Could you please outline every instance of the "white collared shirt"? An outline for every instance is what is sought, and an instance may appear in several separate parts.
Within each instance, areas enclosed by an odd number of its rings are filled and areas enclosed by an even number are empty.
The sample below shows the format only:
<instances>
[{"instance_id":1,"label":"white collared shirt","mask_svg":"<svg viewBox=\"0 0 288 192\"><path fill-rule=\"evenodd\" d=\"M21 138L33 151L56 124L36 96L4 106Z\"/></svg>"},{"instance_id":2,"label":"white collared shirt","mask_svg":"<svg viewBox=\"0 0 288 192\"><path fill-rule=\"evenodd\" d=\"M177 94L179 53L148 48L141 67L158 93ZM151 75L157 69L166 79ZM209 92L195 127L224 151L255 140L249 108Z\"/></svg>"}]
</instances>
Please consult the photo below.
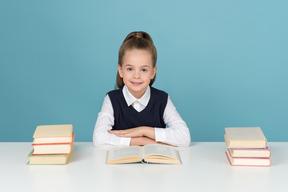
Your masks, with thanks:
<instances>
[{"instance_id":1,"label":"white collared shirt","mask_svg":"<svg viewBox=\"0 0 288 192\"><path fill-rule=\"evenodd\" d=\"M190 134L189 129L177 111L169 96L163 116L164 123L167 125L166 129L160 128L155 127L155 141L165 143L177 146L190 146ZM93 136L93 140L94 146L112 145L117 146L123 145L128 147L130 144L131 138L123 137L119 137L113 134L108 133L108 130L111 130L114 125L114 113L112 104L110 98L107 94L104 100L101 111L98 113L98 117L95 126ZM132 105L134 109L140 112L148 105L150 98L151 94L151 90L149 86L143 96L139 99L136 98L131 94L125 85L122 90L125 99L128 106Z\"/></svg>"},{"instance_id":2,"label":"white collared shirt","mask_svg":"<svg viewBox=\"0 0 288 192\"><path fill-rule=\"evenodd\" d=\"M140 112L145 109L145 108L148 104L150 99L151 94L151 90L149 85L146 91L143 96L139 99L135 98L129 91L127 87L128 86L124 86L122 91L125 99L128 106L132 105L135 110L139 112Z\"/></svg>"}]
</instances>

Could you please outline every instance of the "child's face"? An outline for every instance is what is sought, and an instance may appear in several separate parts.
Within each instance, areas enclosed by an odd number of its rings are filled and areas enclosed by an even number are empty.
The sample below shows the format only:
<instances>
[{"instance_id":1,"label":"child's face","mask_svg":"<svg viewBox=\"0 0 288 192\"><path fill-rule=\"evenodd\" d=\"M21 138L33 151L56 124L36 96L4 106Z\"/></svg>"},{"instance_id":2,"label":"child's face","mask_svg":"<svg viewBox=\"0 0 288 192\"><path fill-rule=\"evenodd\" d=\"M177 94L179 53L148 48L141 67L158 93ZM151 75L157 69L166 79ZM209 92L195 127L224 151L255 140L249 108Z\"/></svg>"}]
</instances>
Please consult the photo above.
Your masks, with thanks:
<instances>
[{"instance_id":1,"label":"child's face","mask_svg":"<svg viewBox=\"0 0 288 192\"><path fill-rule=\"evenodd\" d=\"M150 83L151 79L153 79L156 73L157 69L157 66L153 67L151 54L148 51L139 49L133 49L125 52L125 54L123 58L123 62L122 67L118 64L118 69L120 77L123 78L123 81L132 95L138 99L142 97Z\"/></svg>"}]
</instances>

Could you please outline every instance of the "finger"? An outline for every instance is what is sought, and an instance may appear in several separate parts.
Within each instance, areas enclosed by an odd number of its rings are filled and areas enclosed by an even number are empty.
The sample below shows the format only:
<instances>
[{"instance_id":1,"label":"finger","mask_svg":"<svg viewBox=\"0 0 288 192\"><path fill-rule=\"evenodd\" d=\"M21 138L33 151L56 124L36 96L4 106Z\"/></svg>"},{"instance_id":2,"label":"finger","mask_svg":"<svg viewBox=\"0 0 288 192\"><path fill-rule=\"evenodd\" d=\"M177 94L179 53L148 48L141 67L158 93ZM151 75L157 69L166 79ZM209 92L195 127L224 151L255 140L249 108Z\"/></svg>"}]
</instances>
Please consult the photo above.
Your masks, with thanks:
<instances>
[{"instance_id":1,"label":"finger","mask_svg":"<svg viewBox=\"0 0 288 192\"><path fill-rule=\"evenodd\" d=\"M120 134L119 133L119 131L116 131L108 130L108 133L116 135Z\"/></svg>"},{"instance_id":2,"label":"finger","mask_svg":"<svg viewBox=\"0 0 288 192\"><path fill-rule=\"evenodd\" d=\"M108 130L109 133L114 134L115 132L116 131Z\"/></svg>"},{"instance_id":3,"label":"finger","mask_svg":"<svg viewBox=\"0 0 288 192\"><path fill-rule=\"evenodd\" d=\"M117 134L117 135L121 136L125 136L130 134L125 131L119 131Z\"/></svg>"},{"instance_id":4,"label":"finger","mask_svg":"<svg viewBox=\"0 0 288 192\"><path fill-rule=\"evenodd\" d=\"M127 134L126 131L119 130L115 131L117 130L111 131L113 130L108 130L108 132L117 136L125 136Z\"/></svg>"}]
</instances>

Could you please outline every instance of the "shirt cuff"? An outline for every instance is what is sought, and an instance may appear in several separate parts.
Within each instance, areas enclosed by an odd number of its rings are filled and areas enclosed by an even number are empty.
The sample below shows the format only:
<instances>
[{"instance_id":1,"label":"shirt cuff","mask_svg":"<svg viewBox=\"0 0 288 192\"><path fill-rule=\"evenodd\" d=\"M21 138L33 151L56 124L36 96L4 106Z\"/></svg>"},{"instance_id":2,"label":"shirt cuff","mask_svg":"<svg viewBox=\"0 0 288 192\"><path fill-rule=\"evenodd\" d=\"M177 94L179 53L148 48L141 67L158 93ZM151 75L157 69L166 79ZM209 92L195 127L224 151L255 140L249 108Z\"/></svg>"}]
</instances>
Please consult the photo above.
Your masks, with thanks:
<instances>
[{"instance_id":1,"label":"shirt cuff","mask_svg":"<svg viewBox=\"0 0 288 192\"><path fill-rule=\"evenodd\" d=\"M161 128L155 128L155 140L158 142L165 142L166 140L166 134L165 129Z\"/></svg>"},{"instance_id":2,"label":"shirt cuff","mask_svg":"<svg viewBox=\"0 0 288 192\"><path fill-rule=\"evenodd\" d=\"M121 137L120 142L119 144L123 146L130 146L130 144L131 138L125 137Z\"/></svg>"}]
</instances>

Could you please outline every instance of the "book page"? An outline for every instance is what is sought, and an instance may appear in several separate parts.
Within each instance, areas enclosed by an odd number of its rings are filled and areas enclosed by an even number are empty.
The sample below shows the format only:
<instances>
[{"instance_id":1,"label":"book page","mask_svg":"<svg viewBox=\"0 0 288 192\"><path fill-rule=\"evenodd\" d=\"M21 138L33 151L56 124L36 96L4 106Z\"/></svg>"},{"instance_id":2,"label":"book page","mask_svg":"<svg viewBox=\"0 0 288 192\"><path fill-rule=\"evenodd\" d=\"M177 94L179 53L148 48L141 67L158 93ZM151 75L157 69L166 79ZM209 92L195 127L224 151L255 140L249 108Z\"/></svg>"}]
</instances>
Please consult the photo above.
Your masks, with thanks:
<instances>
[{"instance_id":1,"label":"book page","mask_svg":"<svg viewBox=\"0 0 288 192\"><path fill-rule=\"evenodd\" d=\"M177 158L177 153L174 147L162 145L155 144L152 144L144 146L144 156L157 155L167 156L170 157Z\"/></svg>"},{"instance_id":2,"label":"book page","mask_svg":"<svg viewBox=\"0 0 288 192\"><path fill-rule=\"evenodd\" d=\"M108 160L113 160L126 158L133 157L143 157L143 155L142 148L137 146L129 146L131 147L126 147L116 148L109 150L109 153Z\"/></svg>"}]
</instances>

